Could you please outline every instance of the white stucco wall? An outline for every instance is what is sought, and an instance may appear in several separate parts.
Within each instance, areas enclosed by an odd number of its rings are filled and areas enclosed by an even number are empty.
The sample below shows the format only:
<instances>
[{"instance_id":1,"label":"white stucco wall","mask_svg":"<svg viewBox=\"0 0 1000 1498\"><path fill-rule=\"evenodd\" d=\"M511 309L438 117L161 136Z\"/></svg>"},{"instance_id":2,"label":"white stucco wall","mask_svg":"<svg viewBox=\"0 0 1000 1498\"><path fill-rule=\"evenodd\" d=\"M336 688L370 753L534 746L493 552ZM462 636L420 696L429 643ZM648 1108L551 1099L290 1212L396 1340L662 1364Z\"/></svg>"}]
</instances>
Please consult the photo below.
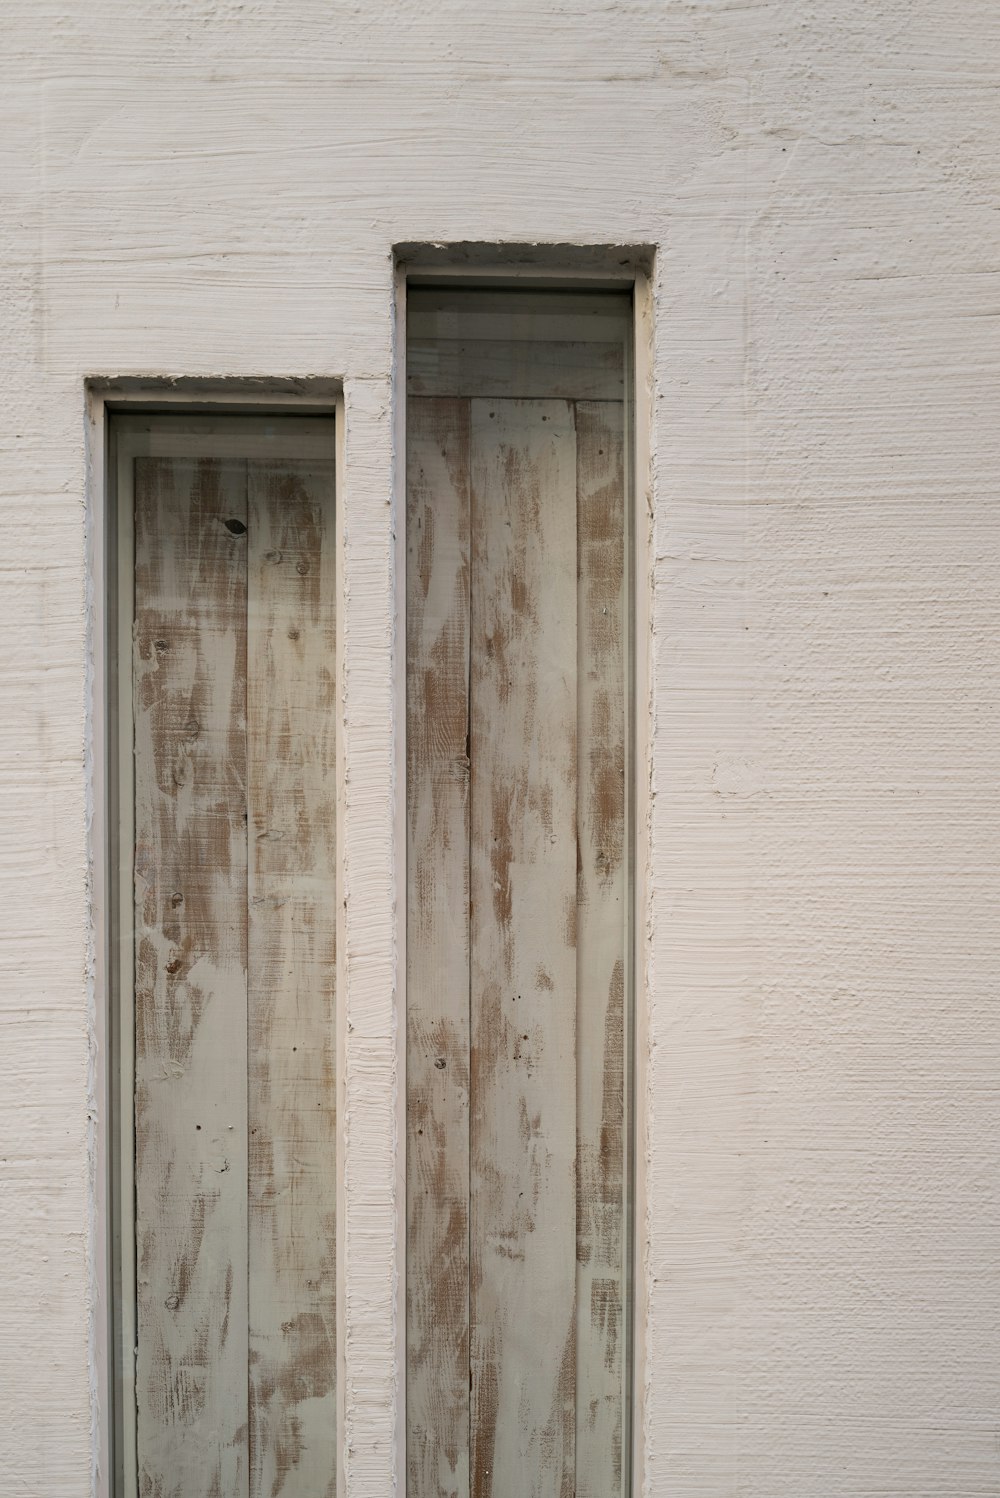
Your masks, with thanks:
<instances>
[{"instance_id":1,"label":"white stucco wall","mask_svg":"<svg viewBox=\"0 0 1000 1498\"><path fill-rule=\"evenodd\" d=\"M397 974L394 915L392 245L403 240L654 243L652 759L645 1191L645 1491L666 1498L967 1498L1000 1492L1000 883L998 879L1000 320L1000 10L992 0L533 0L173 0L5 0L0 41L0 672L0 1492L19 1498L86 1498L95 1480L89 1107L85 376L96 375L318 375L344 378L347 416L344 552L345 1167L344 1198L345 1473L349 1498L392 1493L399 1413L394 1283Z\"/></svg>"}]
</instances>

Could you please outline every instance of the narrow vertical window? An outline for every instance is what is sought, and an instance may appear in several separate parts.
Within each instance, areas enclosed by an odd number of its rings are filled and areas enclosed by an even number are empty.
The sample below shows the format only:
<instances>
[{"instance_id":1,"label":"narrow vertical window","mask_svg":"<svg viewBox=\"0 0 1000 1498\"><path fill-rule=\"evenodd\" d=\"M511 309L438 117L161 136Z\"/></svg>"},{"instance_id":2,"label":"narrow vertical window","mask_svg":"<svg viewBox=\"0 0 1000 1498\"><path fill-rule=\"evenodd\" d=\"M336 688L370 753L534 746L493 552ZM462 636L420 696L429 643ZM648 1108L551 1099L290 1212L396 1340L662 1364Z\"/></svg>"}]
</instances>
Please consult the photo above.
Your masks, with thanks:
<instances>
[{"instance_id":1,"label":"narrow vertical window","mask_svg":"<svg viewBox=\"0 0 1000 1498\"><path fill-rule=\"evenodd\" d=\"M629 504L631 297L621 294L425 288L409 293L407 368L407 1457L409 1498L616 1497L628 1489L631 910Z\"/></svg>"},{"instance_id":2,"label":"narrow vertical window","mask_svg":"<svg viewBox=\"0 0 1000 1498\"><path fill-rule=\"evenodd\" d=\"M124 416L113 419L111 467L117 484L119 857L117 1027L119 1051L116 1314L119 1352L118 1464L121 1492L163 1498L321 1498L335 1489L335 1017L334 485L332 419Z\"/></svg>"}]
</instances>

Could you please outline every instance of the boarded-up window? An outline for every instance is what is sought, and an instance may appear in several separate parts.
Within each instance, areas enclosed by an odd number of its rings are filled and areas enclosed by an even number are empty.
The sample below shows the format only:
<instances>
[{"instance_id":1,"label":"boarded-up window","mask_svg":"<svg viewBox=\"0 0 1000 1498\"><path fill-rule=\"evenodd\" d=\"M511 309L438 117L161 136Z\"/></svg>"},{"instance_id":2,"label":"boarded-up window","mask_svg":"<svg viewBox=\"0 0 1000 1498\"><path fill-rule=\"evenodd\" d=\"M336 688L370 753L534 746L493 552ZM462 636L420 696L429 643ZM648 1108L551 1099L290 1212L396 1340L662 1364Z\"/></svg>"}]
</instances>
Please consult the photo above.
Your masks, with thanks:
<instances>
[{"instance_id":1,"label":"boarded-up window","mask_svg":"<svg viewBox=\"0 0 1000 1498\"><path fill-rule=\"evenodd\" d=\"M121 809L119 929L119 1104L117 1313L119 1344L118 1468L123 1493L169 1498L321 1498L335 1489L335 1204L334 1081L335 928L334 491L332 419L128 417L115 422L112 470L118 487L118 775Z\"/></svg>"},{"instance_id":2,"label":"boarded-up window","mask_svg":"<svg viewBox=\"0 0 1000 1498\"><path fill-rule=\"evenodd\" d=\"M628 1268L630 904L629 797L629 298L618 294L435 290L412 290L408 301L407 494L408 973L407 978L407 1453L409 1498L614 1498L627 1490L629 1345Z\"/></svg>"}]
</instances>

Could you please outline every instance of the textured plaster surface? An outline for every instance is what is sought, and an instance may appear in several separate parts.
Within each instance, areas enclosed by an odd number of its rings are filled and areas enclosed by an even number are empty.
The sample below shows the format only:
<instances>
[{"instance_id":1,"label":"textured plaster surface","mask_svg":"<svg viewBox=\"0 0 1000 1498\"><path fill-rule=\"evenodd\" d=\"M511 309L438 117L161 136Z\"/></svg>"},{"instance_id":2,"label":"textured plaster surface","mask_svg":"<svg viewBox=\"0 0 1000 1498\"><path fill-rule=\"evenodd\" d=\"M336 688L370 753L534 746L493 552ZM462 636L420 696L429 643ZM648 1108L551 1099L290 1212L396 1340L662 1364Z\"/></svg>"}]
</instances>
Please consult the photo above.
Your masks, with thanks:
<instances>
[{"instance_id":1,"label":"textured plaster surface","mask_svg":"<svg viewBox=\"0 0 1000 1498\"><path fill-rule=\"evenodd\" d=\"M1000 1491L1000 944L998 854L1000 462L1000 12L993 0L544 0L382 0L369 6L334 0L6 1L0 21L0 621L0 1393L0 1490L14 1498L84 1498L106 1481L93 1456L105 1399L93 1372L91 1016L88 1011L87 697L84 380L87 375L343 376L347 426L343 521L342 832L345 974L342 1266L344 1480L349 1498L386 1498L398 1466L397 846L395 813L392 244L452 240L653 243L651 694L645 1201L644 1484L661 1498L977 1498Z\"/></svg>"}]
</instances>

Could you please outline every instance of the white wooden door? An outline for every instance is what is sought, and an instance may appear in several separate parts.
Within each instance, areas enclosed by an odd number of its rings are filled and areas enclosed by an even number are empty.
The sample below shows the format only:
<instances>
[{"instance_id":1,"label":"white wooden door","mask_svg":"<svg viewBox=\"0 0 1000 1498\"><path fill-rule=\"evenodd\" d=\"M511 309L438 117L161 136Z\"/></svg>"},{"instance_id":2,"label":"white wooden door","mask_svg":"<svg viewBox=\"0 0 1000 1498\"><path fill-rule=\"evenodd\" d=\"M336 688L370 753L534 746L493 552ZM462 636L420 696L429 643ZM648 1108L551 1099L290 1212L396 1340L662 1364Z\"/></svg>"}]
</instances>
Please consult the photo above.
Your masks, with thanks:
<instances>
[{"instance_id":1,"label":"white wooden door","mask_svg":"<svg viewBox=\"0 0 1000 1498\"><path fill-rule=\"evenodd\" d=\"M184 456L182 438L135 456L132 472L135 581L132 688L134 716L134 1026L135 1363L132 1480L145 1498L323 1498L335 1489L335 886L333 462L248 442L248 457L230 429L213 456L211 439L198 439L198 456Z\"/></svg>"},{"instance_id":2,"label":"white wooden door","mask_svg":"<svg viewBox=\"0 0 1000 1498\"><path fill-rule=\"evenodd\" d=\"M610 350L541 340L533 351L497 339L475 355L458 326L456 339L416 344L407 408L408 1026L407 1452L410 1498L614 1498L626 1480L625 958L627 927L626 789L625 480L621 347L616 370Z\"/></svg>"}]
</instances>

